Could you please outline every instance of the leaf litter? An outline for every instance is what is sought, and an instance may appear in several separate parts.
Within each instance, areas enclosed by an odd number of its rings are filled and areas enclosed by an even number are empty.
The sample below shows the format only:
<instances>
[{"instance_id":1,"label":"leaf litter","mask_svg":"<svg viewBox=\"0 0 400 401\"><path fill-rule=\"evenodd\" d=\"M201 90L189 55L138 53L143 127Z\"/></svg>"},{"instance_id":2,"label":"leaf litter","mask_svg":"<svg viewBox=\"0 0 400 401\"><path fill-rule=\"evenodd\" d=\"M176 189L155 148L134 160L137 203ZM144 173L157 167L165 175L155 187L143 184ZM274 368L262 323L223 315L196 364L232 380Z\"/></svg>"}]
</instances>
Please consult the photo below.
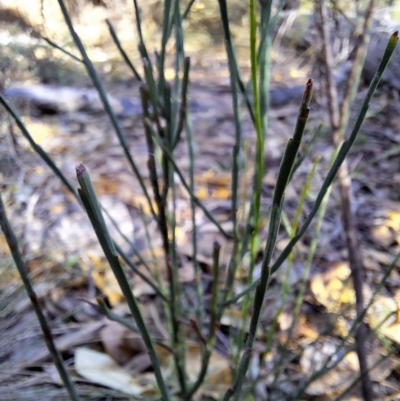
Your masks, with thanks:
<instances>
[{"instance_id":1,"label":"leaf litter","mask_svg":"<svg viewBox=\"0 0 400 401\"><path fill-rule=\"evenodd\" d=\"M155 385L147 355L138 336L124 328L97 315L82 300L103 296L116 311L124 306L124 300L111 275L87 219L71 197L16 132L1 153L13 154L6 166L0 165L0 171L9 190L9 208L14 226L23 244L24 253L36 283L35 287L52 322L57 345L67 358L75 357L71 370L82 391L93 391L99 398L119 394L109 390L99 391L92 383L134 395L155 396ZM304 394L305 399L328 400L339 394L357 377L357 362L354 352L348 347L337 353L338 340L346 337L353 321L354 291L350 282L340 218L337 193L333 192L320 235L321 241L313 262L304 304L291 338L287 337L292 323L297 285L305 271L305 263L312 236L307 234L294 251L299 260L294 268L278 271L273 279L254 354L254 359L250 372L272 394L280 394L291 376L290 388L294 393L299 383L331 357L343 359L336 367L309 385ZM100 201L110 212L125 236L141 251L152 272L139 265L145 275L156 274L157 261L162 260L161 242L138 184L132 179L122 152L104 115L79 110L64 114L34 118L29 111L25 117L29 130L74 183L74 165L81 159L89 166ZM399 193L396 186L399 180L399 161L395 152L376 162L372 161L398 144L398 107L385 93L381 93L363 134L349 161L354 170L355 212L363 246L362 251L368 278L364 285L367 303L400 247ZM197 67L198 80L192 84L190 96L199 106L191 115L195 129L196 175L196 193L212 213L228 228L230 224L230 179L231 153L234 140L230 93L216 74L213 87L201 82L201 69ZM49 357L31 309L21 289L4 243L1 239L1 301L0 391L6 396L25 386L34 395L41 380L46 383L48 399L62 399L51 397L52 384L60 384L48 364ZM384 290L374 299L365 320L376 333L371 345L371 363L377 362L387 348L400 343L400 277L397 269L393 269ZM263 213L267 216L272 191L283 148L291 135L297 113L296 104L289 104L281 108L272 108L266 160L267 170L264 179ZM177 241L181 259L180 280L189 293L194 280L189 201L184 188L179 188ZM206 382L200 391L202 395L216 398L231 382L229 343L225 332L221 328ZM229 240L222 239L203 214L199 211L196 220L200 238L197 261L201 266L205 282L210 280L212 244L217 238L222 245L222 266L227 263L231 249ZM142 310L154 336L162 343L167 329L160 302L144 281L131 275L133 290L142 302ZM148 185L147 150L140 118L134 116L121 121L136 161ZM383 400L390 392L400 394L397 372L399 357L391 356L375 367L370 374ZM292 217L312 160L306 160L296 173L295 180L287 190L285 212ZM188 376L195 378L199 370L200 346L188 325ZM283 345L287 356L298 356L288 366L284 375L277 381L272 373ZM221 326L235 332L243 318L239 309L232 309L222 317ZM263 350L276 311L280 309L278 338L266 355ZM254 137L248 115L243 115L244 138L249 147L249 161L253 155ZM171 355L161 346L157 346L163 368L173 387ZM138 88L108 83L113 96L126 97L136 93ZM187 177L188 170L186 142L176 150L178 164ZM323 138L313 153L321 155L326 166L330 156L329 141ZM243 178L240 197L248 197L251 181L251 165ZM312 203L315 190L325 175L322 168L316 175L305 209ZM318 105L313 104L310 132L320 122ZM112 236L135 259L135 253L118 232ZM247 272L244 264L235 291L240 293ZM287 277L292 288L291 293L283 298L282 287ZM287 242L287 235L282 231L276 248L282 249ZM196 309L188 297L185 306ZM345 399L357 399L354 392ZM267 233L262 232L262 241L266 241ZM165 272L161 272L161 280L165 283ZM265 361L259 367L256 358ZM150 248L146 237L153 239Z\"/></svg>"}]
</instances>

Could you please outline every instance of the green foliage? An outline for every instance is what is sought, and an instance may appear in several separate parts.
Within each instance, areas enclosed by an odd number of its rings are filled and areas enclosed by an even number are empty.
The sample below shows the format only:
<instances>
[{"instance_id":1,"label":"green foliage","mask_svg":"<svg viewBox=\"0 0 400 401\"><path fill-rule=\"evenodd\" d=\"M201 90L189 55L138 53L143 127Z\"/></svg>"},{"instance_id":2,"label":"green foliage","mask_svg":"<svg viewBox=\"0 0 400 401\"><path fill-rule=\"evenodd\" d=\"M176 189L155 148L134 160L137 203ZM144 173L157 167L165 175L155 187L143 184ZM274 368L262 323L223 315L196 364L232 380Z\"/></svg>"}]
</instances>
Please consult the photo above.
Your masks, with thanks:
<instances>
[{"instance_id":1,"label":"green foliage","mask_svg":"<svg viewBox=\"0 0 400 401\"><path fill-rule=\"evenodd\" d=\"M294 315L299 315L312 258L317 245L320 226L326 207L327 197L340 167L354 144L381 76L397 43L397 35L392 35L377 73L374 78L350 136L343 143L334 157L329 171L304 222L300 225L299 218L315 169L315 165L299 202L295 223L286 222L291 237L285 248L276 255L275 247L280 230L286 189L302 159L298 154L310 111L309 106L312 94L312 80L307 81L292 139L287 144L276 181L269 218L268 237L263 254L260 278L253 283L253 272L259 257L260 232L264 229L261 207L263 179L265 168L264 150L268 143L268 116L271 45L274 27L281 10L274 7L270 1L260 2L261 6L250 0L249 15L250 26L251 94L247 89L241 74L230 29L230 11L225 0L218 0L219 9L218 26L223 32L229 68L235 128L235 144L233 148L231 205L233 228L229 231L222 226L196 195L194 182L195 160L193 130L188 103L190 88L190 60L186 57L184 19L190 17L193 1L184 7L179 0L163 2L161 43L153 59L143 34L138 1L134 1L139 50L143 61L141 68L133 65L118 39L118 35L108 22L113 39L135 78L141 81L142 116L148 152L148 173L152 188L147 187L135 161L135 154L129 147L119 122L111 106L102 82L74 28L63 1L59 0L63 14L88 75L95 86L134 176L138 180L162 239L165 264L161 268L167 270L168 286L163 289L156 277L145 278L162 300L169 329L168 343L163 345L173 353L174 373L180 389L172 394L162 370L151 334L142 317L139 303L132 293L121 259L137 274L141 274L129 257L115 244L109 233L87 171L83 165L78 165L77 172L80 189L76 192L74 187L46 153L35 143L16 112L1 95L0 99L32 146L86 210L105 255L126 299L135 322L135 326L117 316L101 300L95 307L97 311L141 334L152 362L161 398L166 401L177 398L188 401L192 400L204 382L212 353L215 347L217 330L226 309L241 306L243 316L251 315L250 324L244 318L236 340L231 338L233 360L233 385L225 390L224 400L254 399L252 393L257 377L253 381L247 374L271 277L286 261L293 265L292 251L315 219L314 238L310 246L309 257ZM185 190L191 204L193 239L193 268L195 272L197 311L187 311L182 308L183 288L178 278L180 265L176 239L176 211L177 189L176 176ZM197 244L195 214L200 208L223 236L232 239L233 245L225 281L220 290L220 244L210 244L213 254L211 301L208 310L205 305L205 289L202 283L202 272L195 257ZM256 137L254 176L250 208L243 222L237 212L241 205L239 183L243 173L243 147L241 115L245 111L252 116ZM195 329L201 343L201 368L196 380L189 382L185 356L188 352L185 325L189 320ZM186 132L189 153L190 172L188 177L180 170L176 158L176 150ZM238 294L235 288L237 269L243 265L245 257L249 258L248 279L242 292ZM284 350L274 369L274 385L289 361ZM275 323L270 327L263 356L272 350L279 309L275 315ZM174 76L171 82L164 76L172 42L174 50L173 54ZM308 384L325 373L335 365L327 366L310 378L291 399L299 399ZM246 104L247 111L239 107L242 101ZM319 134L320 129L311 142L311 147ZM285 283L285 297L289 292ZM212 21L215 30L217 21Z\"/></svg>"}]
</instances>

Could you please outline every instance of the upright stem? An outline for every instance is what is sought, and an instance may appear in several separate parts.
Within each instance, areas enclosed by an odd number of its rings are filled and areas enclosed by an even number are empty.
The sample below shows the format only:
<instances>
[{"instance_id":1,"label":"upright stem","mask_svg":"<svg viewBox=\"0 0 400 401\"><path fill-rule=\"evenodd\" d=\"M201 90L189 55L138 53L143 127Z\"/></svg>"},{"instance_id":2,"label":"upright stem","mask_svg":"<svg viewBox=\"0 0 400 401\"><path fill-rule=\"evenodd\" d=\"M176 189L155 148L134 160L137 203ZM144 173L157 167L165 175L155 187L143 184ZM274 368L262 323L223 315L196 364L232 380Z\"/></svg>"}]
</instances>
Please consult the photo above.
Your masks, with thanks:
<instances>
[{"instance_id":1,"label":"upright stem","mask_svg":"<svg viewBox=\"0 0 400 401\"><path fill-rule=\"evenodd\" d=\"M342 145L348 121L350 108L357 89L363 63L359 62L363 59L361 53L366 54L365 37L368 33L375 0L370 0L369 7L364 22L363 40L359 40L356 50L356 54L342 103L340 108L338 99L336 86L333 77L333 58L331 48L331 42L325 0L318 0L315 5L317 25L321 36L323 59L325 70L325 77L329 114L332 131L332 140L337 149ZM356 224L352 209L352 198L351 177L348 170L348 164L345 159L338 172L342 209L342 218L347 244L349 263L356 296L356 308L357 316L362 316L364 309L363 283L364 279L364 268L361 256ZM373 387L369 376L366 344L364 340L367 334L367 327L362 320L355 334L361 378L363 396L365 401L372 401L374 397Z\"/></svg>"},{"instance_id":2,"label":"upright stem","mask_svg":"<svg viewBox=\"0 0 400 401\"><path fill-rule=\"evenodd\" d=\"M251 318L246 345L237 370L234 385L226 391L223 400L228 401L233 395L236 401L240 400L241 391L249 365L257 330L259 323L266 293L272 271L271 266L271 261L279 229L284 198L285 190L291 176L309 114L309 105L312 93L312 81L309 80L304 91L303 100L301 105L293 138L289 140L279 170L275 189L272 202L269 229L269 234L264 253L261 269L261 276L256 287L253 305L253 314Z\"/></svg>"},{"instance_id":3,"label":"upright stem","mask_svg":"<svg viewBox=\"0 0 400 401\"><path fill-rule=\"evenodd\" d=\"M66 368L64 362L60 353L56 347L50 327L42 310L41 303L38 298L29 277L29 272L20 252L17 239L8 220L2 198L0 193L0 226L3 232L20 276L39 322L43 335L44 340L61 379L72 401L81 401L73 382L70 377Z\"/></svg>"}]
</instances>

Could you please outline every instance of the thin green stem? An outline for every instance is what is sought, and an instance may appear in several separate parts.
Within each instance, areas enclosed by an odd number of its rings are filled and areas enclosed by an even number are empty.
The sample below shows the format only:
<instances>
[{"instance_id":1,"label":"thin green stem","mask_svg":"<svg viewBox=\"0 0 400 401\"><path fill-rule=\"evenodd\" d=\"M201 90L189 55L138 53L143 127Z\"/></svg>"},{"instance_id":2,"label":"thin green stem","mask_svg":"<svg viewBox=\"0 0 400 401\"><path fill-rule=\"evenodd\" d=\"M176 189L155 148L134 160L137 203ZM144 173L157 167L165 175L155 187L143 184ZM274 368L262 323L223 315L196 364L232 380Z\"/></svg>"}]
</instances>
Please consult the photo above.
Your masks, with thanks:
<instances>
[{"instance_id":1,"label":"thin green stem","mask_svg":"<svg viewBox=\"0 0 400 401\"><path fill-rule=\"evenodd\" d=\"M87 71L94 85L98 92L104 108L110 119L112 125L117 136L126 158L136 177L145 196L149 206L150 210L152 210L155 216L152 203L142 177L136 164L133 159L124 135L114 112L109 101L105 90L100 78L92 63L88 57L85 49L79 37L76 33L69 15L63 0L58 0L62 13L69 30L74 42L78 49L83 59Z\"/></svg>"},{"instance_id":2,"label":"thin green stem","mask_svg":"<svg viewBox=\"0 0 400 401\"><path fill-rule=\"evenodd\" d=\"M296 235L292 238L271 267L271 273L275 272L287 258L294 246L304 234L308 228L316 214L330 186L333 182L340 167L348 154L356 139L369 108L369 105L373 95L380 81L382 75L398 43L398 32L395 32L390 38L381 62L376 73L371 82L361 110L357 118L352 131L348 139L343 142L337 156L322 185L315 202L308 216Z\"/></svg>"},{"instance_id":3,"label":"thin green stem","mask_svg":"<svg viewBox=\"0 0 400 401\"><path fill-rule=\"evenodd\" d=\"M334 181L339 169L354 143L357 137L368 110L371 99L380 81L382 75L398 43L398 31L391 36L386 48L381 62L376 73L371 82L361 110L357 118L352 131L348 139L343 142L327 175L319 191L313 206L305 221L296 234L290 241L278 257L271 267L271 274L278 270L291 252L296 244L304 234L310 225L318 211L330 187ZM259 279L233 299L228 301L229 304L236 302L245 295L257 288L259 284Z\"/></svg>"},{"instance_id":4,"label":"thin green stem","mask_svg":"<svg viewBox=\"0 0 400 401\"><path fill-rule=\"evenodd\" d=\"M341 341L334 353L329 356L325 362L325 366L329 365L329 369L322 369L312 374L308 379L292 397L290 401L296 401L311 382L317 379L326 373L327 371L332 369L339 364L346 354L344 352L341 358L336 359L331 363L333 358L340 354L341 349L345 346L347 342L354 334L359 326L363 321L364 317L374 301L376 296L382 289L387 281L388 278L400 259L400 251L394 259L392 263L386 271L375 289L368 303L361 314L357 316L357 317L352 324L346 336ZM389 315L381 322L378 327L382 325L391 316ZM370 336L372 332L369 332L365 341ZM358 347L356 343L354 347Z\"/></svg>"},{"instance_id":5,"label":"thin green stem","mask_svg":"<svg viewBox=\"0 0 400 401\"><path fill-rule=\"evenodd\" d=\"M65 176L49 156L42 148L41 146L36 143L30 134L18 113L10 103L6 99L0 91L0 101L9 114L13 117L15 122L25 138L29 143L35 152L40 156L56 175L72 194L78 199L78 196L74 188Z\"/></svg>"},{"instance_id":6,"label":"thin green stem","mask_svg":"<svg viewBox=\"0 0 400 401\"><path fill-rule=\"evenodd\" d=\"M230 238L232 236L224 230L220 224L208 210L198 198L194 193L192 193L189 185L186 181L180 169L176 163L173 156L167 146L163 142L162 140L155 135L155 139L164 152L165 156L166 156L179 177L185 189L193 200L193 201L204 213L207 217L218 229L226 238ZM153 135L155 134L153 129Z\"/></svg>"},{"instance_id":7,"label":"thin green stem","mask_svg":"<svg viewBox=\"0 0 400 401\"><path fill-rule=\"evenodd\" d=\"M58 45L50 39L45 37L42 37L42 39L46 41L49 45L55 48L63 53L74 60L80 62L80 63L84 63L84 61L70 52L65 49L61 46Z\"/></svg>"},{"instance_id":8,"label":"thin green stem","mask_svg":"<svg viewBox=\"0 0 400 401\"><path fill-rule=\"evenodd\" d=\"M0 226L3 232L18 271L34 310L40 325L45 343L53 360L53 361L61 379L72 401L80 401L80 398L65 366L64 362L60 353L56 347L53 337L51 329L41 308L41 303L38 298L29 277L29 271L23 259L18 246L18 242L9 222L6 213L2 198L0 193Z\"/></svg>"},{"instance_id":9,"label":"thin green stem","mask_svg":"<svg viewBox=\"0 0 400 401\"><path fill-rule=\"evenodd\" d=\"M123 48L116 33L114 28L111 23L108 19L105 19L106 23L108 27L113 40L117 47L124 61L128 66L131 70L136 79L141 82L143 81L140 75L134 66L129 57Z\"/></svg>"},{"instance_id":10,"label":"thin green stem","mask_svg":"<svg viewBox=\"0 0 400 401\"><path fill-rule=\"evenodd\" d=\"M256 155L253 194L253 202L252 214L248 216L252 225L252 229L250 245L251 259L249 273L249 285L252 281L253 271L255 260L258 248L258 235L260 219L260 213L262 189L262 181L264 173L264 144L265 140L263 130L262 116L261 114L260 91L258 80L259 72L259 66L257 54L257 17L256 4L255 0L250 0L250 50L251 72L251 80L252 84L255 119L256 141Z\"/></svg>"},{"instance_id":11,"label":"thin green stem","mask_svg":"<svg viewBox=\"0 0 400 401\"><path fill-rule=\"evenodd\" d=\"M153 290L162 300L167 302L167 298L165 294L163 293L161 288L158 287L154 282L141 272L137 265L128 257L119 245L115 243L115 247L117 251L121 256L121 257L127 265L129 267L130 267L133 272L137 275L153 289Z\"/></svg>"},{"instance_id":12,"label":"thin green stem","mask_svg":"<svg viewBox=\"0 0 400 401\"><path fill-rule=\"evenodd\" d=\"M189 401L191 398L203 383L206 375L212 351L214 347L218 316L218 301L219 287L220 267L220 263L219 259L221 246L218 242L214 242L213 247L213 273L212 292L210 310L210 322L207 343L202 345L202 355L200 371L196 381L189 390L186 396L186 400Z\"/></svg>"},{"instance_id":13,"label":"thin green stem","mask_svg":"<svg viewBox=\"0 0 400 401\"><path fill-rule=\"evenodd\" d=\"M162 376L160 363L156 354L151 337L141 314L140 309L135 298L132 293L130 285L116 253L115 247L108 232L99 204L88 173L83 164L81 164L76 168L77 176L81 188L78 192L84 206L94 229L100 244L122 292L125 297L130 310L143 339L153 366L156 379L164 401L170 401L170 395Z\"/></svg>"},{"instance_id":14,"label":"thin green stem","mask_svg":"<svg viewBox=\"0 0 400 401\"><path fill-rule=\"evenodd\" d=\"M170 265L166 268L172 272L170 287L170 306L172 329L172 336L173 346L175 350L174 360L178 378L182 393L185 397L187 393L186 365L186 360L185 356L186 350L182 321L182 313L181 302L182 290L179 278L179 271L176 241L176 186L173 175L171 173L169 185L172 193L172 211L169 218L169 223L171 234L171 246Z\"/></svg>"},{"instance_id":15,"label":"thin green stem","mask_svg":"<svg viewBox=\"0 0 400 401\"><path fill-rule=\"evenodd\" d=\"M149 59L148 53L144 42L141 24L141 13L137 0L133 0L136 20L136 27L139 39L139 50L141 55L143 59Z\"/></svg>"},{"instance_id":16,"label":"thin green stem","mask_svg":"<svg viewBox=\"0 0 400 401\"><path fill-rule=\"evenodd\" d=\"M225 394L223 400L227 401L234 395L235 401L239 401L242 388L251 357L253 344L255 339L261 313L267 288L269 283L271 272L270 263L278 234L284 198L284 193L293 168L309 114L309 104L311 100L312 92L312 81L309 79L305 89L293 138L289 141L284 154L278 174L277 181L272 201L268 240L266 244L261 270L261 275L259 283L256 288L253 305L253 314L251 320L245 349L239 364L234 384Z\"/></svg>"},{"instance_id":17,"label":"thin green stem","mask_svg":"<svg viewBox=\"0 0 400 401\"><path fill-rule=\"evenodd\" d=\"M311 243L307 256L307 260L305 264L305 268L301 280L300 289L295 301L295 307L294 307L292 323L288 332L285 343L282 348L283 350L279 360L276 365L275 369L274 380L272 384L273 388L278 379L281 368L287 360L286 356L288 348L288 344L292 336L293 331L297 323L303 302L308 280L313 258L318 245L320 236L319 236L323 220L325 215L329 197L329 193L328 193L319 211L316 221L314 238ZM320 158L318 157L313 167L313 171L311 172L310 177L314 175L317 166ZM295 231L293 231L293 235Z\"/></svg>"},{"instance_id":18,"label":"thin green stem","mask_svg":"<svg viewBox=\"0 0 400 401\"><path fill-rule=\"evenodd\" d=\"M204 318L204 297L201 276L201 270L197 258L198 244L198 240L196 218L196 206L191 196L190 201L192 225L192 260L195 276L197 300L198 304L197 311L196 313L198 322L203 322ZM195 194L195 164L194 141L191 123L188 114L186 114L186 129L189 160L189 184L191 192ZM181 102L186 102L183 98ZM187 68L189 68L188 64Z\"/></svg>"},{"instance_id":19,"label":"thin green stem","mask_svg":"<svg viewBox=\"0 0 400 401\"><path fill-rule=\"evenodd\" d=\"M225 45L228 58L228 64L230 75L230 84L232 92L232 100L235 129L235 143L233 149L232 178L231 191L231 216L233 224L233 237L234 241L232 254L228 266L225 283L217 315L217 318L220 319L225 308L225 302L229 294L232 290L237 268L239 264L239 247L240 237L239 239L237 212L238 208L238 197L240 172L242 141L242 129L238 90L238 83L242 83L239 71L229 26L229 18L226 0L218 0L222 25L225 39ZM243 90L245 86L242 84Z\"/></svg>"},{"instance_id":20,"label":"thin green stem","mask_svg":"<svg viewBox=\"0 0 400 401\"><path fill-rule=\"evenodd\" d=\"M121 324L129 330L135 333L141 334L139 328L133 323L129 320L113 312L106 304L103 299L97 297L97 305L85 299L80 299L90 305L95 311L111 320ZM158 339L153 337L152 339L155 344L159 345L173 355L175 351L170 347L165 344L163 338Z\"/></svg>"}]
</instances>

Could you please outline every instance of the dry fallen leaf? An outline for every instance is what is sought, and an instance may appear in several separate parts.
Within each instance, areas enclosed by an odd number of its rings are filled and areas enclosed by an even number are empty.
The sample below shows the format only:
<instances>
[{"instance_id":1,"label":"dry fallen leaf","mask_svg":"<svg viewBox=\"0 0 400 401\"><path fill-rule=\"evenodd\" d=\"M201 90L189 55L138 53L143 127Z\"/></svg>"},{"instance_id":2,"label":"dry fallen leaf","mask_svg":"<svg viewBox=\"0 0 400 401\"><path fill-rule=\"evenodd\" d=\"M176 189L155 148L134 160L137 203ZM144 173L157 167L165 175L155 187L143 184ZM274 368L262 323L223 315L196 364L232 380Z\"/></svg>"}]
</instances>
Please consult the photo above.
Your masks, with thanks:
<instances>
[{"instance_id":1,"label":"dry fallen leaf","mask_svg":"<svg viewBox=\"0 0 400 401\"><path fill-rule=\"evenodd\" d=\"M372 227L371 228L371 234L375 242L379 245L385 248L391 246L395 238L393 231L387 226L385 225L377 225Z\"/></svg>"},{"instance_id":2,"label":"dry fallen leaf","mask_svg":"<svg viewBox=\"0 0 400 401\"><path fill-rule=\"evenodd\" d=\"M230 187L231 185L231 181L232 179L231 174L227 175L216 175L214 171L210 170L201 175L202 176L196 176L195 178L195 182L199 184L215 186L224 187Z\"/></svg>"},{"instance_id":3,"label":"dry fallen leaf","mask_svg":"<svg viewBox=\"0 0 400 401\"><path fill-rule=\"evenodd\" d=\"M221 386L224 389L231 384L232 378L232 373L229 359L216 351L213 351L210 358L206 376L198 394L213 395L217 395L221 393ZM192 382L196 380L199 374L201 367L201 347L199 344L191 342L187 342L186 347L186 373L188 377ZM172 374L172 368L174 364L171 353L159 345L154 345L165 377L167 377Z\"/></svg>"},{"instance_id":4,"label":"dry fallen leaf","mask_svg":"<svg viewBox=\"0 0 400 401\"><path fill-rule=\"evenodd\" d=\"M395 231L400 231L400 212L395 211L391 211L387 213L387 219L388 219L387 223L388 227L392 228Z\"/></svg>"},{"instance_id":5,"label":"dry fallen leaf","mask_svg":"<svg viewBox=\"0 0 400 401\"><path fill-rule=\"evenodd\" d=\"M400 344L400 323L398 322L394 324L386 327L384 327L380 330L381 334L382 334L391 340L397 343L398 344Z\"/></svg>"},{"instance_id":6,"label":"dry fallen leaf","mask_svg":"<svg viewBox=\"0 0 400 401\"><path fill-rule=\"evenodd\" d=\"M348 264L344 263L338 263L326 272L316 274L311 280L310 286L313 294L318 303L322 304L329 312L338 313L342 304L353 304L355 301L355 295L351 280L349 279L350 271Z\"/></svg>"},{"instance_id":7,"label":"dry fallen leaf","mask_svg":"<svg viewBox=\"0 0 400 401\"><path fill-rule=\"evenodd\" d=\"M54 138L57 134L51 126L40 121L29 118L26 118L24 122L25 125L33 139L37 144L43 146L43 145L47 146L53 142L49 140ZM45 148L46 151L49 148Z\"/></svg>"},{"instance_id":8,"label":"dry fallen leaf","mask_svg":"<svg viewBox=\"0 0 400 401\"><path fill-rule=\"evenodd\" d=\"M141 394L148 389L139 385L139 379L137 380L129 374L114 361L111 357L106 354L102 353L86 348L78 348L75 352L75 368L78 374L94 383L95 383L136 396Z\"/></svg>"},{"instance_id":9,"label":"dry fallen leaf","mask_svg":"<svg viewBox=\"0 0 400 401\"><path fill-rule=\"evenodd\" d=\"M202 187L196 191L196 197L200 200L204 200L208 198L209 196L208 189L206 187Z\"/></svg>"},{"instance_id":10,"label":"dry fallen leaf","mask_svg":"<svg viewBox=\"0 0 400 401\"><path fill-rule=\"evenodd\" d=\"M372 304L368 310L366 316L366 321L372 330L378 329L380 333L389 326L396 322L396 313L398 310L398 306L396 302L392 297L379 294L380 295L375 296L374 300Z\"/></svg>"},{"instance_id":11,"label":"dry fallen leaf","mask_svg":"<svg viewBox=\"0 0 400 401\"><path fill-rule=\"evenodd\" d=\"M230 199L231 195L231 191L228 189L222 188L218 188L214 190L213 190L211 194L211 197L214 199Z\"/></svg>"},{"instance_id":12,"label":"dry fallen leaf","mask_svg":"<svg viewBox=\"0 0 400 401\"><path fill-rule=\"evenodd\" d=\"M121 365L126 363L139 353L147 353L142 339L139 334L134 333L117 322L107 320L106 326L101 330L100 335L102 343L108 355L109 355L117 362ZM129 337L130 341L126 341ZM135 342L132 337L136 340Z\"/></svg>"},{"instance_id":13,"label":"dry fallen leaf","mask_svg":"<svg viewBox=\"0 0 400 401\"><path fill-rule=\"evenodd\" d=\"M374 224L370 229L371 235L373 239L376 243L382 247L387 248L391 246L394 242L398 242L400 230L400 213L392 210L385 213L383 217L375 219Z\"/></svg>"},{"instance_id":14,"label":"dry fallen leaf","mask_svg":"<svg viewBox=\"0 0 400 401\"><path fill-rule=\"evenodd\" d=\"M359 364L356 352L352 351L347 353L337 365L322 376L310 384L305 391L308 395L317 396L324 396L322 400L331 400L333 395L338 395L348 387L359 375ZM328 356L332 356L330 363L331 365L338 358L343 356L344 350L337 351L338 341L325 339L324 342L315 343L305 348L300 363L304 372L308 375L325 367L328 365L327 360ZM380 382L386 379L390 374L393 368L393 362L389 359L385 359L378 364L381 358L379 351L377 350L368 355L368 365L373 367L371 370L371 379L376 382Z\"/></svg>"},{"instance_id":15,"label":"dry fallen leaf","mask_svg":"<svg viewBox=\"0 0 400 401\"><path fill-rule=\"evenodd\" d=\"M123 294L113 273L107 262L101 258L90 257L90 261L94 269L92 272L92 276L97 288L101 291L101 293L108 297L108 299L111 305L114 306L120 303L124 298Z\"/></svg>"}]
</instances>

